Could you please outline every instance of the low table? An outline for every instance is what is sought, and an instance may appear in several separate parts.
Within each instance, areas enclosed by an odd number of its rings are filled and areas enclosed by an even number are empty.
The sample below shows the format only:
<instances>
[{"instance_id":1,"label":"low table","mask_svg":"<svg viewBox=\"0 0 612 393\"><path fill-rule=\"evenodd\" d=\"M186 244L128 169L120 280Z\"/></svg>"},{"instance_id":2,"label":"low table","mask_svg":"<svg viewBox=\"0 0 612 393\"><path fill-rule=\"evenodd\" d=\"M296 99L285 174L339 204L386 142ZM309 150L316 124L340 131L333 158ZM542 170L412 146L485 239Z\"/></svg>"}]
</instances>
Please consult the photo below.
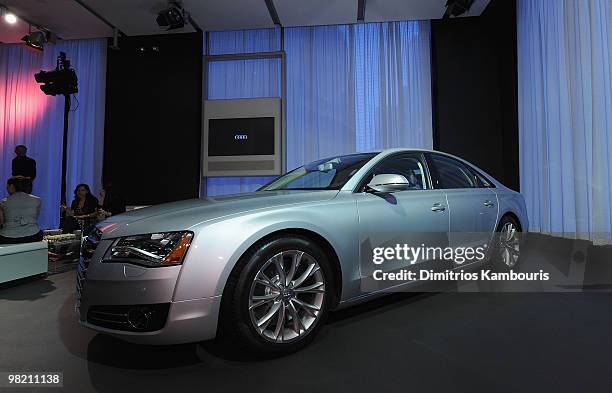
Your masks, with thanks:
<instances>
[{"instance_id":1,"label":"low table","mask_svg":"<svg viewBox=\"0 0 612 393\"><path fill-rule=\"evenodd\" d=\"M47 273L48 269L48 246L46 241L18 244L0 245L0 284L23 278Z\"/></svg>"}]
</instances>

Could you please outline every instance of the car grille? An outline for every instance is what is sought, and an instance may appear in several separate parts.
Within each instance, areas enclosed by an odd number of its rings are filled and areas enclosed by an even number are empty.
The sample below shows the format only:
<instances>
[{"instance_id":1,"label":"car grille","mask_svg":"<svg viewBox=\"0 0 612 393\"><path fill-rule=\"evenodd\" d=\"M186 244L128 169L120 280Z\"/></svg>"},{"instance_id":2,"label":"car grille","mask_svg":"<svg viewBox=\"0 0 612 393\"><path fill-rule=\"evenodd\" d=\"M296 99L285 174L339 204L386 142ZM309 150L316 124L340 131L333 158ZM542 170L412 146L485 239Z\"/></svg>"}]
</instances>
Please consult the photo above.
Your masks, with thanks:
<instances>
[{"instance_id":1,"label":"car grille","mask_svg":"<svg viewBox=\"0 0 612 393\"><path fill-rule=\"evenodd\" d=\"M115 330L142 332L147 332L159 330L163 328L167 318L169 307L168 303L160 304L136 305L91 306L87 314L87 322L93 325Z\"/></svg>"},{"instance_id":2,"label":"car grille","mask_svg":"<svg viewBox=\"0 0 612 393\"><path fill-rule=\"evenodd\" d=\"M79 265L77 269L76 290L76 299L75 308L78 314L79 312L80 314L80 309L82 293L85 277L85 270L82 268L83 264L83 259L81 256L80 260Z\"/></svg>"},{"instance_id":3,"label":"car grille","mask_svg":"<svg viewBox=\"0 0 612 393\"><path fill-rule=\"evenodd\" d=\"M77 312L80 312L80 305L82 293L86 278L87 271L90 262L101 238L102 232L96 227L91 233L82 240L79 264L77 269L76 290L76 303L75 307Z\"/></svg>"}]
</instances>

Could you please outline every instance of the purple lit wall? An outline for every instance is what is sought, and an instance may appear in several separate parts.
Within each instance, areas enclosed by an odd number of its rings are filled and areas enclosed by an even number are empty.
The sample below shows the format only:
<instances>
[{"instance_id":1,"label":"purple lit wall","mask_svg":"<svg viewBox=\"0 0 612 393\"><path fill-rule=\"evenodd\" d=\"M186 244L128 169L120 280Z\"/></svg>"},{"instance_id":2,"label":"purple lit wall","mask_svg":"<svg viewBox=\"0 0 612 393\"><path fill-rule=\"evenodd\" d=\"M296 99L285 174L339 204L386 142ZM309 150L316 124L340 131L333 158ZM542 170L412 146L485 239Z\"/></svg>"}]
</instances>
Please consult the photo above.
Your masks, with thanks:
<instances>
[{"instance_id":1,"label":"purple lit wall","mask_svg":"<svg viewBox=\"0 0 612 393\"><path fill-rule=\"evenodd\" d=\"M14 157L14 147L19 144L28 146L28 155L37 160L37 177L34 183L33 194L42 197L43 203L39 224L44 228L58 227L59 223L59 211L61 172L61 150L63 130L63 98L44 95L35 81L34 74L42 69L54 69L59 51L65 51L77 71L80 92L74 96L79 103L78 109L70 114L68 162L68 200L72 199L71 190L80 182L89 183L94 189L98 189L101 175L103 132L106 53L106 40L76 40L72 41L61 41L57 44L47 46L44 52L36 52L17 44L0 44L0 183L0 198L7 196L4 185L7 178L11 176L11 162Z\"/></svg>"}]
</instances>

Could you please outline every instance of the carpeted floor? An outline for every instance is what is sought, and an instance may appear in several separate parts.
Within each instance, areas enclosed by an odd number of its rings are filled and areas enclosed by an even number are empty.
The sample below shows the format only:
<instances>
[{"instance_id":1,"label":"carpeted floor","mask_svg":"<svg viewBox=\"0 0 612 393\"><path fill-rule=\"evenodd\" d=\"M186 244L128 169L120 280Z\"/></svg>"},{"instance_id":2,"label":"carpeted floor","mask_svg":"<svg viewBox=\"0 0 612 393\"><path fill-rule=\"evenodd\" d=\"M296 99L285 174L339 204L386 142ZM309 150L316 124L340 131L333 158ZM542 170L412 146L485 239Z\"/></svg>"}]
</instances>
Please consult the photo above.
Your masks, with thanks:
<instances>
[{"instance_id":1,"label":"carpeted floor","mask_svg":"<svg viewBox=\"0 0 612 393\"><path fill-rule=\"evenodd\" d=\"M75 271L60 272L38 280L0 288L0 371L59 371L64 373L64 392L156 392L160 391L237 392L403 392L609 392L612 385L612 363L608 360L612 349L612 263L611 247L593 247L583 241L565 241L536 235L530 239L520 269L533 270L543 267L554 274L550 283L525 288L533 293L417 293L395 294L361 305L333 313L313 344L296 354L272 360L254 359L213 342L167 347L137 346L85 330L78 325L73 314ZM497 287L479 288L508 290L507 283ZM590 292L558 293L565 290Z\"/></svg>"},{"instance_id":2,"label":"carpeted floor","mask_svg":"<svg viewBox=\"0 0 612 393\"><path fill-rule=\"evenodd\" d=\"M0 371L60 371L64 373L64 392L172 392L187 391L210 392L402 392L609 392L612 385L612 364L609 360L612 349L612 293L466 293L396 294L359 306L333 313L320 335L312 345L298 353L274 360L257 360L230 353L212 343L163 347L145 347L133 345L88 331L78 326L73 315L74 272L65 272L40 280L0 290Z\"/></svg>"}]
</instances>

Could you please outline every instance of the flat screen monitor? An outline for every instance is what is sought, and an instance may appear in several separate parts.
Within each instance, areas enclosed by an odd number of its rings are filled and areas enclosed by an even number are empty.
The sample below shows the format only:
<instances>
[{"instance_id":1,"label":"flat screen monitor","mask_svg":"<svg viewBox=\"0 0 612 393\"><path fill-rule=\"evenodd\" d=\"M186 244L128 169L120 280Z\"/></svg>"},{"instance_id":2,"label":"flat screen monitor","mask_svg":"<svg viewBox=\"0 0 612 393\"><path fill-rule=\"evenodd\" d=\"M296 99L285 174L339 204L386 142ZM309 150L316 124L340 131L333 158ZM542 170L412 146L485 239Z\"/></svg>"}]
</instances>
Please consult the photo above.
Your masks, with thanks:
<instances>
[{"instance_id":1,"label":"flat screen monitor","mask_svg":"<svg viewBox=\"0 0 612 393\"><path fill-rule=\"evenodd\" d=\"M283 145L285 140L281 123L281 100L277 97L264 97L249 99L227 99L205 100L204 107L202 147L203 167L202 175L211 177L218 176L274 176L282 174L284 149Z\"/></svg>"},{"instance_id":2,"label":"flat screen monitor","mask_svg":"<svg viewBox=\"0 0 612 393\"><path fill-rule=\"evenodd\" d=\"M229 156L250 156L273 155L275 152L275 121L274 117L251 117L247 118L217 119L210 119L208 129L208 157Z\"/></svg>"}]
</instances>

